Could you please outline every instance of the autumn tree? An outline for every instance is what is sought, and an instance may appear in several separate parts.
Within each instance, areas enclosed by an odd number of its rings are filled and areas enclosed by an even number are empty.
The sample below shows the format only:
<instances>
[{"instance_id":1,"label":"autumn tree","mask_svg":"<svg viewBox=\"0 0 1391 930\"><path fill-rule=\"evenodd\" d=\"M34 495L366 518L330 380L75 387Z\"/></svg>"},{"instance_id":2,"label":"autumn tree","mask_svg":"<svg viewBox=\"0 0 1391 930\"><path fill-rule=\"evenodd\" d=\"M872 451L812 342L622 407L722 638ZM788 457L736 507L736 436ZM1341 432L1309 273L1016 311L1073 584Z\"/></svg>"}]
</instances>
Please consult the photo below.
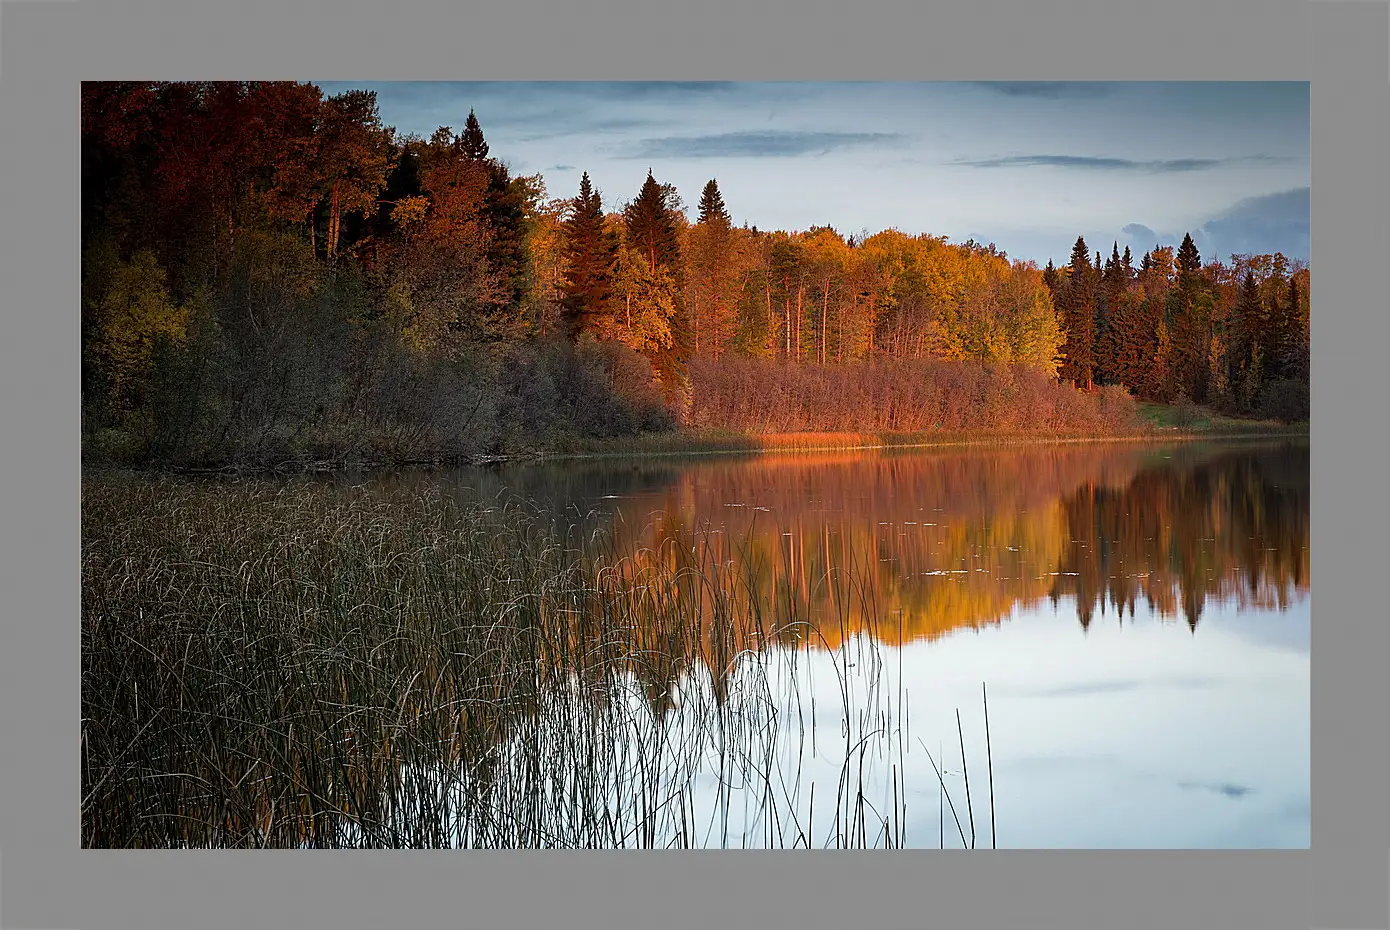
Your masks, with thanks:
<instances>
[{"instance_id":1,"label":"autumn tree","mask_svg":"<svg viewBox=\"0 0 1391 930\"><path fill-rule=\"evenodd\" d=\"M832 338L839 340L839 324L834 331L829 324L833 316L839 321L844 317L841 311L847 295L847 272L852 262L850 247L836 231L827 226L809 232L803 241L808 268L808 277L815 304L815 331L812 335L816 359L824 365L829 358L834 358L834 347L830 348Z\"/></svg>"},{"instance_id":2,"label":"autumn tree","mask_svg":"<svg viewBox=\"0 0 1391 930\"><path fill-rule=\"evenodd\" d=\"M627 205L623 212L625 246L636 250L646 262L654 280L668 282L673 310L670 320L671 338L668 343L655 349L651 357L656 373L674 403L681 376L681 367L690 350L690 328L684 314L681 286L680 224L677 217L679 200L673 187L658 184L650 170L636 198Z\"/></svg>"},{"instance_id":3,"label":"autumn tree","mask_svg":"<svg viewBox=\"0 0 1391 930\"><path fill-rule=\"evenodd\" d=\"M718 358L735 334L737 319L739 269L736 264L734 231L716 180L711 178L704 187L698 207L698 221L689 231L689 246L685 251L687 266L685 297L687 302L693 354L708 354Z\"/></svg>"},{"instance_id":4,"label":"autumn tree","mask_svg":"<svg viewBox=\"0 0 1391 930\"><path fill-rule=\"evenodd\" d=\"M383 313L396 332L416 348L433 352L456 346L461 342L493 336L506 327L495 309L503 302L501 282L487 260L489 231L484 210L488 179L486 166L464 156L462 138L447 127L439 127L427 143L406 146L415 184L405 177L395 182L402 192L417 188L420 194L397 197L391 208L391 229L397 237L379 271L384 292Z\"/></svg>"},{"instance_id":5,"label":"autumn tree","mask_svg":"<svg viewBox=\"0 0 1391 930\"><path fill-rule=\"evenodd\" d=\"M327 203L326 255L331 263L337 258L344 217L347 212L375 213L379 193L384 189L393 154L392 131L381 125L374 92L353 90L325 99L319 134L317 174Z\"/></svg>"},{"instance_id":6,"label":"autumn tree","mask_svg":"<svg viewBox=\"0 0 1391 930\"><path fill-rule=\"evenodd\" d=\"M673 339L673 319L675 315L677 295L674 281L664 266L651 266L645 253L630 245L624 245L619 251L614 273L612 311L601 319L597 329L598 335L621 342L653 359L672 346Z\"/></svg>"},{"instance_id":7,"label":"autumn tree","mask_svg":"<svg viewBox=\"0 0 1391 930\"><path fill-rule=\"evenodd\" d=\"M532 285L528 290L528 316L535 331L544 336L554 331L560 323L564 294L566 267L566 216L572 201L562 199L550 200L538 200L529 215L529 233L527 239L528 263L533 272Z\"/></svg>"},{"instance_id":8,"label":"autumn tree","mask_svg":"<svg viewBox=\"0 0 1391 930\"><path fill-rule=\"evenodd\" d=\"M173 302L167 290L165 273L153 252L143 249L124 262L112 252L88 253L86 273L90 316L94 323L86 351L106 377L105 412L118 416L126 415L140 407L152 376L155 353L162 343L178 343L184 338L187 312Z\"/></svg>"}]
</instances>

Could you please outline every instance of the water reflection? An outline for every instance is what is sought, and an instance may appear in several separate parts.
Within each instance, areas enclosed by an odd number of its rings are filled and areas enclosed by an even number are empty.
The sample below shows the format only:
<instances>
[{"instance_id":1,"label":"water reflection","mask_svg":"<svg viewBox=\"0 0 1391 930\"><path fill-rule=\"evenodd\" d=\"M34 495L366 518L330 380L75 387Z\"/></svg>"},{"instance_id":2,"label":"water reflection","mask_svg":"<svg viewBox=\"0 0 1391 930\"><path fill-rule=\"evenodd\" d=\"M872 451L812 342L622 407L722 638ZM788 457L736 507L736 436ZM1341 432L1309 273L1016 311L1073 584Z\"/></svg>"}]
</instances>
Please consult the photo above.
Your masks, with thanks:
<instances>
[{"instance_id":1,"label":"water reflection","mask_svg":"<svg viewBox=\"0 0 1391 930\"><path fill-rule=\"evenodd\" d=\"M601 644L586 644L583 611L577 612L572 657L603 647L623 659L624 678L586 686L582 715L612 715L630 723L610 728L541 710L526 711L499 734L499 759L520 747L577 744L575 733L619 733L597 756L651 774L625 788L661 814L625 820L632 799L609 802L615 831L641 830L644 845L823 845L842 835L851 809L844 787L853 762L857 798L884 815L883 837L861 837L869 845L953 846L954 818L942 805L936 763L961 804L963 762L979 767L986 754L979 715L981 681L990 682L994 772L1002 822L1001 845L1019 847L1299 847L1308 845L1309 458L1307 444L1245 446L1087 447L591 463L394 477L469 498L518 496L546 507L558 521L596 514L607 533L583 541L606 550L618 616L648 618ZM589 769L579 766L545 790L570 798ZM975 814L984 833L980 770L975 768ZM593 824L556 821L555 827L581 837ZM964 735L952 715L967 711Z\"/></svg>"},{"instance_id":2,"label":"water reflection","mask_svg":"<svg viewBox=\"0 0 1391 930\"><path fill-rule=\"evenodd\" d=\"M889 644L935 638L955 630L996 624L1018 609L1067 599L1085 630L1100 616L1133 617L1141 600L1165 621L1181 619L1196 630L1210 601L1280 611L1309 591L1309 461L1307 444L1249 447L1058 447L1032 450L779 455L754 459L710 459L671 463L590 463L393 479L441 482L463 496L515 496L545 504L559 520L596 512L609 515L613 545L636 569L656 563L693 570L736 562L769 601L793 606L817 625L815 641L831 646L862 630ZM862 589L847 593L833 579L857 577Z\"/></svg>"}]
</instances>

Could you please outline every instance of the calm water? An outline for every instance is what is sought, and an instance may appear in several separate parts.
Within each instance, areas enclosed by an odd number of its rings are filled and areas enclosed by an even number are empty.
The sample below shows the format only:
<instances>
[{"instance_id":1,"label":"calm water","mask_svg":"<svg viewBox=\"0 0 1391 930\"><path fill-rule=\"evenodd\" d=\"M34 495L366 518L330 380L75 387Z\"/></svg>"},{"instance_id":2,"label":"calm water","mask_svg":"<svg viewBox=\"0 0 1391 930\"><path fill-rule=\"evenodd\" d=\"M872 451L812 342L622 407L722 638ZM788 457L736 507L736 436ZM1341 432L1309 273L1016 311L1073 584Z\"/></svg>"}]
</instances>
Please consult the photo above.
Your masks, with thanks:
<instances>
[{"instance_id":1,"label":"calm water","mask_svg":"<svg viewBox=\"0 0 1391 930\"><path fill-rule=\"evenodd\" d=\"M722 757L702 767L683 802L704 846L790 845L803 824L833 823L845 784L857 784L876 811L902 806L901 841L918 848L969 844L991 846L991 779L996 840L1001 847L1301 848L1309 845L1309 456L1307 443L1168 447L1088 446L978 451L880 452L599 461L396 476L373 481L434 486L466 498L520 496L562 515L586 514L605 525L630 564L740 564L766 605L791 605L812 623L802 640L771 642L753 633L717 661L708 656L672 657L670 680L636 690L663 723L623 737L634 742L666 740L668 753L700 751L681 739L684 711L754 686L746 671L760 651L756 722L764 752L779 759L779 784L755 783ZM988 684L989 757L984 732L982 682ZM860 578L853 591L834 579Z\"/></svg>"}]
</instances>

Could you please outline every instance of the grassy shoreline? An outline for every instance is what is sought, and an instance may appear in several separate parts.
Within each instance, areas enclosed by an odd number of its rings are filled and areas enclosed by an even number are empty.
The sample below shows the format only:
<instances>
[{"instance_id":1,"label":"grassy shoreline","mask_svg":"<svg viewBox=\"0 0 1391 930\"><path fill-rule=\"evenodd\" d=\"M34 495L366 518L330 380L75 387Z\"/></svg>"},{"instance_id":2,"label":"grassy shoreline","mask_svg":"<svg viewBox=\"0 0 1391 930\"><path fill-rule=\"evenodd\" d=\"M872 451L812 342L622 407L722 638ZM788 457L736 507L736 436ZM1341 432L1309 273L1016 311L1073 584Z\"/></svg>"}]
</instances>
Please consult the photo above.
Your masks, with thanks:
<instances>
[{"instance_id":1,"label":"grassy shoreline","mask_svg":"<svg viewBox=\"0 0 1391 930\"><path fill-rule=\"evenodd\" d=\"M296 459L260 466L231 463L201 467L143 465L84 458L84 466L116 466L156 472L195 474L307 473L398 468L479 466L609 458L764 454L782 452L812 452L898 450L987 446L1025 446L1102 443L1153 443L1308 438L1309 422L1285 423L1227 417L1203 408L1186 408L1144 402L1140 406L1141 425L1136 431L1114 434L1055 432L1012 432L981 430L914 432L867 431L863 432L815 431L758 434L727 430L678 430L615 438L572 441L555 448L538 448L518 453L438 459L367 460L345 456L327 459Z\"/></svg>"},{"instance_id":2,"label":"grassy shoreline","mask_svg":"<svg viewBox=\"0 0 1391 930\"><path fill-rule=\"evenodd\" d=\"M546 460L692 455L757 454L780 452L807 452L897 450L983 446L1025 446L1104 443L1165 443L1177 441L1221 441L1308 437L1308 424L1268 424L1257 421L1228 421L1215 428L1189 428L1156 426L1144 431L1112 435L1052 433L1001 433L985 431L938 433L879 433L853 434L818 432L768 435L682 431L615 440L594 441L573 452L558 452L541 457Z\"/></svg>"},{"instance_id":3,"label":"grassy shoreline","mask_svg":"<svg viewBox=\"0 0 1391 930\"><path fill-rule=\"evenodd\" d=\"M748 564L721 563L703 543L690 564L636 561L591 535L592 526L557 526L523 506L460 505L439 494L301 485L290 495L261 482L216 489L197 482L131 479L84 481L82 569L82 844L84 848L571 848L903 846L907 839L900 781L885 793L873 761L897 756L896 780L909 747L867 722L904 714L905 701L853 696L842 682L842 705L821 712L857 721L840 739L842 781L802 781L802 739L771 724L771 700L800 720L802 692L778 684L804 672L815 627L802 605L766 597ZM877 639L836 646L864 667L857 675L872 696L886 667ZM851 576L836 583L873 610L873 591ZM714 772L736 797L696 797Z\"/></svg>"}]
</instances>

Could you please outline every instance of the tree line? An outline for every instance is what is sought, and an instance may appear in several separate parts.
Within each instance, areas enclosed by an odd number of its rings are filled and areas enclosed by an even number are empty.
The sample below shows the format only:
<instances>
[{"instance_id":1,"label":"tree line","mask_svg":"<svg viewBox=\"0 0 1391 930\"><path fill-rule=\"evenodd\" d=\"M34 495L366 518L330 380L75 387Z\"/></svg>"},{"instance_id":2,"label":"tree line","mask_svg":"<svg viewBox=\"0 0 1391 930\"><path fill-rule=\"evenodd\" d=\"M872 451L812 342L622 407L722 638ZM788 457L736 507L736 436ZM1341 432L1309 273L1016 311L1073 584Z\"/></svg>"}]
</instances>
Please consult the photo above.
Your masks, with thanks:
<instances>
[{"instance_id":1,"label":"tree line","mask_svg":"<svg viewBox=\"0 0 1391 930\"><path fill-rule=\"evenodd\" d=\"M1049 446L989 461L970 450L909 458L888 456L856 463L874 475L853 477L821 456L780 456L766 463L779 477L760 482L758 493L777 516L730 507L717 534L692 530L698 515L748 497L748 474L717 462L665 474L657 466L632 479L626 493L641 503L625 519L613 521L621 552L634 553L617 571L639 581L657 566L726 586L730 601L748 600L793 605L816 631L804 639L833 648L862 632L895 644L1003 622L1013 615L1069 601L1083 630L1102 616L1117 622L1147 605L1155 615L1197 628L1210 601L1281 609L1309 593L1309 457L1294 446L1232 452L1190 447L1165 460L1100 448ZM898 488L932 488L941 509L905 514ZM762 612L750 608L746 640L727 644L734 654L780 632L761 623ZM702 627L715 630L719 617L709 592L699 597ZM617 468L595 465L606 489L624 478ZM660 630L641 630L644 648L661 653ZM726 668L728 656L706 656L708 668ZM826 511L826 500L845 501L846 513ZM981 482L981 468L988 465L993 480ZM808 487L822 503L808 505ZM708 570L737 564L736 572Z\"/></svg>"},{"instance_id":2,"label":"tree line","mask_svg":"<svg viewBox=\"0 0 1391 930\"><path fill-rule=\"evenodd\" d=\"M738 356L754 366L860 366L920 359L1029 372L1089 390L1096 384L1122 385L1137 396L1163 400L1186 398L1241 410L1307 407L1308 271L1278 256L1252 256L1201 266L1189 239L1177 257L1158 247L1133 271L1127 258L1092 262L1082 241L1062 270L1010 259L993 246L888 230L855 238L827 226L796 233L734 226L715 178L704 186L692 222L676 189L650 173L632 199L612 212L586 172L573 196L550 197L540 176L517 176L492 152L475 115L422 139L382 124L374 93L354 90L328 97L313 84L286 82L84 83L82 93L83 431L92 451L185 462L327 457L422 458L554 447L570 439L673 428L700 407L692 374L702 363Z\"/></svg>"},{"instance_id":3,"label":"tree line","mask_svg":"<svg viewBox=\"0 0 1391 930\"><path fill-rule=\"evenodd\" d=\"M1307 419L1309 411L1309 268L1282 255L1232 255L1230 264L1215 261L1204 265L1191 236L1186 234L1178 249L1155 246L1135 267L1128 246L1122 254L1114 242L1111 256L1103 262L1100 252L1093 258L1083 237L1077 239L1068 264L1056 269L1050 261L1043 273L1066 334L1061 376L1089 390L1095 384L1123 385L1138 397L1165 402L1202 402L1227 412L1264 415L1287 420Z\"/></svg>"}]
</instances>

